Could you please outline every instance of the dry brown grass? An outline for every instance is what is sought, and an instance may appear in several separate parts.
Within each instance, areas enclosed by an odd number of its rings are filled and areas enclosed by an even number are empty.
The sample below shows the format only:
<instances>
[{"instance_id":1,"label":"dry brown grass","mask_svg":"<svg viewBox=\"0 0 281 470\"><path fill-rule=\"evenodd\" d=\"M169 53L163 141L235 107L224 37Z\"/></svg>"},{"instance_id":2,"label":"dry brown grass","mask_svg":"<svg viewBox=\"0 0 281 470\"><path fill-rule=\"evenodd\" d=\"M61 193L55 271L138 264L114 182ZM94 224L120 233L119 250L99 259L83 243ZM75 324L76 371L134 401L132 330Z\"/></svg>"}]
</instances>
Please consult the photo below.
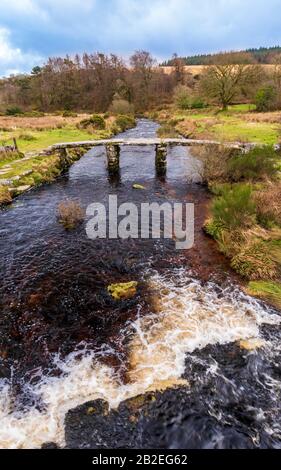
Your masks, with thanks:
<instances>
[{"instance_id":1,"label":"dry brown grass","mask_svg":"<svg viewBox=\"0 0 281 470\"><path fill-rule=\"evenodd\" d=\"M260 123L281 124L281 112L279 111L271 111L273 112L255 113L251 113L243 114L243 119L248 122L259 123Z\"/></svg>"},{"instance_id":2,"label":"dry brown grass","mask_svg":"<svg viewBox=\"0 0 281 470\"><path fill-rule=\"evenodd\" d=\"M75 228L83 222L85 215L85 211L77 201L73 200L67 200L61 202L58 206L57 213L58 211L58 218L59 222L63 225L65 229L70 230Z\"/></svg>"},{"instance_id":3,"label":"dry brown grass","mask_svg":"<svg viewBox=\"0 0 281 470\"><path fill-rule=\"evenodd\" d=\"M11 195L7 187L5 186L0 185L0 205L3 204L11 203L12 199Z\"/></svg>"},{"instance_id":4,"label":"dry brown grass","mask_svg":"<svg viewBox=\"0 0 281 470\"><path fill-rule=\"evenodd\" d=\"M83 119L85 119L90 115L86 114L81 114L76 117L66 117L54 115L46 115L41 117L7 116L0 116L0 129L8 131L12 131L18 129L18 128L36 130L52 129L61 128L69 125L74 126L79 123Z\"/></svg>"},{"instance_id":5,"label":"dry brown grass","mask_svg":"<svg viewBox=\"0 0 281 470\"><path fill-rule=\"evenodd\" d=\"M281 226L281 182L277 183L268 183L263 191L259 191L255 193L255 200L257 208L258 217L264 223L275 223Z\"/></svg>"},{"instance_id":6,"label":"dry brown grass","mask_svg":"<svg viewBox=\"0 0 281 470\"><path fill-rule=\"evenodd\" d=\"M200 172L203 182L209 184L223 182L227 181L227 175L228 163L233 154L233 150L224 146L210 145L212 144L199 147L191 147L191 152L194 157L198 159L202 162L202 166Z\"/></svg>"}]
</instances>

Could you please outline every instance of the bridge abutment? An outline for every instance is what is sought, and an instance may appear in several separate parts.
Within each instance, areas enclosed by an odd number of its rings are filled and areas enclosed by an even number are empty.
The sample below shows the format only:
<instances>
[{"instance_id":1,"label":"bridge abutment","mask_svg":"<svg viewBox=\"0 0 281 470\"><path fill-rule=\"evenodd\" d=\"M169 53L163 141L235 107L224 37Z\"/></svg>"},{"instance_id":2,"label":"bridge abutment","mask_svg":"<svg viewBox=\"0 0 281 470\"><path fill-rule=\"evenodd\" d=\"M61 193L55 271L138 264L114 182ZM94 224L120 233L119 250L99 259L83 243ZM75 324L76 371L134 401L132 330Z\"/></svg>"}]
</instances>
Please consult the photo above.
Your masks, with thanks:
<instances>
[{"instance_id":1,"label":"bridge abutment","mask_svg":"<svg viewBox=\"0 0 281 470\"><path fill-rule=\"evenodd\" d=\"M119 172L120 156L120 145L112 144L107 144L106 147L107 160L107 164L108 170L110 174L115 174Z\"/></svg>"}]
</instances>

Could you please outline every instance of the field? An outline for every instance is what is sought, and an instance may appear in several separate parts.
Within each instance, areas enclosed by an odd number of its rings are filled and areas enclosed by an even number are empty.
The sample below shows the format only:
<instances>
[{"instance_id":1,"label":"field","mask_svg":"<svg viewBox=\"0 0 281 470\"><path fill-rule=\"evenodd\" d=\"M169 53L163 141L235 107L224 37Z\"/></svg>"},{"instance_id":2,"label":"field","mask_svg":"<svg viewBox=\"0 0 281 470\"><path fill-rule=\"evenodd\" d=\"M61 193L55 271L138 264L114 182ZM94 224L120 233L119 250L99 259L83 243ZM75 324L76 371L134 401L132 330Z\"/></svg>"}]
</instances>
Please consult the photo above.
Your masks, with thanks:
<instances>
[{"instance_id":1,"label":"field","mask_svg":"<svg viewBox=\"0 0 281 470\"><path fill-rule=\"evenodd\" d=\"M201 110L188 110L170 109L159 112L157 117L162 124L171 124L175 130L184 136L192 138L213 139L223 141L255 142L261 144L267 144L272 145L280 142L281 128L281 111L262 113L257 113L254 106L250 104L232 105L227 111L221 111L217 108L213 107L205 108Z\"/></svg>"},{"instance_id":2,"label":"field","mask_svg":"<svg viewBox=\"0 0 281 470\"><path fill-rule=\"evenodd\" d=\"M207 66L205 65L190 65L188 66L184 66L185 72L189 73L194 76L199 75L202 73ZM173 72L174 68L170 66L164 66L160 68L165 72L163 73L165 73L169 75ZM269 64L265 64L261 66L267 71L271 71L274 67L274 65Z\"/></svg>"}]
</instances>

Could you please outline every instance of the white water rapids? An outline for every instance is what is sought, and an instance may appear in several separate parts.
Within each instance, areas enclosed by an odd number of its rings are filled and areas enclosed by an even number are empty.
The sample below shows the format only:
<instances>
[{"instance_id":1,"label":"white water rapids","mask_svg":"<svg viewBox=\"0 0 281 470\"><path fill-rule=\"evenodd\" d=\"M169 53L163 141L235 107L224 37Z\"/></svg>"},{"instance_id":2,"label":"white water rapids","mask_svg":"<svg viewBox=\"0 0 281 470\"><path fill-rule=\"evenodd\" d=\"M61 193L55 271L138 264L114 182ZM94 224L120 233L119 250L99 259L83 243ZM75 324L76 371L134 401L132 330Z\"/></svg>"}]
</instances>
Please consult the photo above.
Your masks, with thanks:
<instances>
[{"instance_id":1,"label":"white water rapids","mask_svg":"<svg viewBox=\"0 0 281 470\"><path fill-rule=\"evenodd\" d=\"M259 338L259 327L263 324L280 324L281 317L272 313L257 301L243 294L240 290L228 287L222 292L212 283L203 286L200 282L189 277L183 269L163 276L153 272L150 278L150 283L155 293L154 314L142 316L130 326L135 330L130 344L129 363L129 382L125 385L111 368L100 363L96 354L86 349L81 359L81 351L72 353L62 361L57 355L53 358L63 373L60 377L42 376L39 383L35 386L25 385L31 392L41 398L45 406L45 411L39 411L34 408L26 408L23 412L14 410L9 381L4 380L0 381L1 396L0 405L0 448L39 448L44 442L54 442L64 446L64 418L68 410L86 402L100 398L108 401L111 407L115 408L124 400L149 391L186 383L181 378L184 371L186 354L211 344L223 344L253 338Z\"/></svg>"}]
</instances>

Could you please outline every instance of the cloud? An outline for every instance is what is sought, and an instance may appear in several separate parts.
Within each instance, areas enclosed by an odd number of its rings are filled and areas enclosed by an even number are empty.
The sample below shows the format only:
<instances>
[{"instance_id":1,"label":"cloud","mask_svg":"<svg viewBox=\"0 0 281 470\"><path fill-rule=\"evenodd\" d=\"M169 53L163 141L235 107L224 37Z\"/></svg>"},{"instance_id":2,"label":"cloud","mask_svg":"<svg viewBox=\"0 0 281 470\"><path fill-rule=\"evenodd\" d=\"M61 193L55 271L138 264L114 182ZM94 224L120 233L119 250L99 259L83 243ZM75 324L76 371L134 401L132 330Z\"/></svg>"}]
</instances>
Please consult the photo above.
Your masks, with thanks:
<instances>
[{"instance_id":1,"label":"cloud","mask_svg":"<svg viewBox=\"0 0 281 470\"><path fill-rule=\"evenodd\" d=\"M5 28L0 27L0 71L2 76L8 76L11 74L16 74L16 73L29 71L32 67L41 62L42 62L43 58L39 54L35 53L22 52L20 48L12 46L10 40L10 32Z\"/></svg>"},{"instance_id":2,"label":"cloud","mask_svg":"<svg viewBox=\"0 0 281 470\"><path fill-rule=\"evenodd\" d=\"M6 33L2 47L14 50L14 64L7 63L2 59L0 72L9 68L26 69L35 57L45 57L85 51L90 52L96 51L111 52L127 56L137 49L148 49L159 59L169 57L174 52L181 54L190 54L277 44L281 42L281 18L280 14L281 0L195 0L132 0L1 0L1 15L0 26ZM26 56L23 60L19 56Z\"/></svg>"}]
</instances>

